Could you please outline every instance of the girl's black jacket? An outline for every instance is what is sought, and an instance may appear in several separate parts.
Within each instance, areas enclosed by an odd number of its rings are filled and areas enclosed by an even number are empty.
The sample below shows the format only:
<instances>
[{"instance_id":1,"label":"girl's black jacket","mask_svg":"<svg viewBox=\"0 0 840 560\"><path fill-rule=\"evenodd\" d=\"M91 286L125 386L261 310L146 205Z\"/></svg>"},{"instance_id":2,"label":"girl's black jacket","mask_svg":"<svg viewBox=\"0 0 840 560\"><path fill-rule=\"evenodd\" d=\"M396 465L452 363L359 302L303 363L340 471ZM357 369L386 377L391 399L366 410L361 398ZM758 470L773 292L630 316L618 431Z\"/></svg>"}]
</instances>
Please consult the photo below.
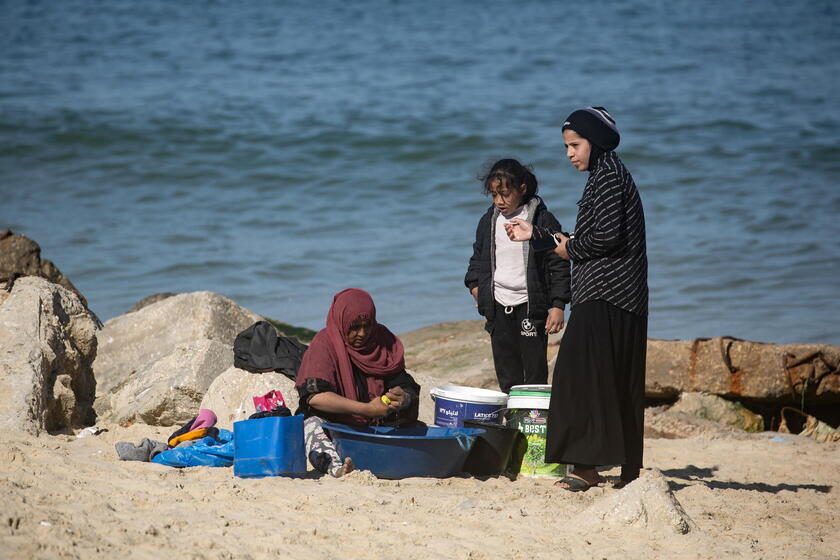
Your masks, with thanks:
<instances>
[{"instance_id":1,"label":"girl's black jacket","mask_svg":"<svg viewBox=\"0 0 840 560\"><path fill-rule=\"evenodd\" d=\"M526 269L526 279L528 295L527 315L533 322L546 320L548 309L554 307L562 309L571 300L570 285L570 264L551 251L533 251L529 242L522 243ZM488 330L492 330L492 323L495 317L495 304L493 275L495 270L495 225L500 211L493 204L480 220L476 232L476 238L464 282L469 291L478 286L478 312L488 320ZM546 228L550 231L561 231L561 226L539 197L534 196L526 205L528 209L528 221L540 228Z\"/></svg>"}]
</instances>

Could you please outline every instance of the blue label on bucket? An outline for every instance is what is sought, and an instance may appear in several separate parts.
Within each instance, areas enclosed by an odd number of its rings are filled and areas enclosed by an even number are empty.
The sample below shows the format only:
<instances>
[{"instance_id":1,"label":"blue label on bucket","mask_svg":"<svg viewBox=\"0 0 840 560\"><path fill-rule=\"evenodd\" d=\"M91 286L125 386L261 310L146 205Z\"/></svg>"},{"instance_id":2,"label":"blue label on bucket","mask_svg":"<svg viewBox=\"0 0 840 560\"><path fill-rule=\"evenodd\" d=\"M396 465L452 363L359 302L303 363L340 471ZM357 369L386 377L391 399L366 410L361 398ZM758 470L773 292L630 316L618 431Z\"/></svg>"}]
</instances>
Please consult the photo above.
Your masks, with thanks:
<instances>
[{"instance_id":1,"label":"blue label on bucket","mask_svg":"<svg viewBox=\"0 0 840 560\"><path fill-rule=\"evenodd\" d=\"M505 406L493 404L479 404L447 399L440 397L435 397L435 425L442 427L462 427L464 419L498 423L501 409Z\"/></svg>"}]
</instances>

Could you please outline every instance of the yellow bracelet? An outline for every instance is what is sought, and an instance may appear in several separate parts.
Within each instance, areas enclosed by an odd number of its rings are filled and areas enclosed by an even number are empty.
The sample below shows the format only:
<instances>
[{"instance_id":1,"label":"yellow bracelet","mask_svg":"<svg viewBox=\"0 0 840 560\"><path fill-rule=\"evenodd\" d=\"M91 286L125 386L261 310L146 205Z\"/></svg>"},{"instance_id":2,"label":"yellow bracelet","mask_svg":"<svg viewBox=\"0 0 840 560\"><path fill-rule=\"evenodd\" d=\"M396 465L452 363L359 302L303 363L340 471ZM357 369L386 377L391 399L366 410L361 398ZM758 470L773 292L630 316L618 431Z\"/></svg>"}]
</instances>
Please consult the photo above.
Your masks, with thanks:
<instances>
[{"instance_id":1,"label":"yellow bracelet","mask_svg":"<svg viewBox=\"0 0 840 560\"><path fill-rule=\"evenodd\" d=\"M390 405L392 401L391 400L387 395L382 395L381 398L381 400L384 404L389 405Z\"/></svg>"}]
</instances>

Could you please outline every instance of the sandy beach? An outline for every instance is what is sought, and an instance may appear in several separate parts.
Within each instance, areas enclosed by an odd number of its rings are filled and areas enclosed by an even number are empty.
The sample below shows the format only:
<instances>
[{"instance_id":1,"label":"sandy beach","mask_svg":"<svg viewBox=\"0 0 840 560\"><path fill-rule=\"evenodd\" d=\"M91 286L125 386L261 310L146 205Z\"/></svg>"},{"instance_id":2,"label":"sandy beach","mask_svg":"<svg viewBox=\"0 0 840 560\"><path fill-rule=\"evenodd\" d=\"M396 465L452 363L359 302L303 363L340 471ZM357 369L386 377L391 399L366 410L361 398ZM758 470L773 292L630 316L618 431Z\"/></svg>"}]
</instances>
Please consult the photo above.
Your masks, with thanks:
<instances>
[{"instance_id":1,"label":"sandy beach","mask_svg":"<svg viewBox=\"0 0 840 560\"><path fill-rule=\"evenodd\" d=\"M646 439L646 467L659 469L696 528L682 535L656 525L594 526L577 523L586 509L625 491L608 484L579 494L560 491L547 479L472 478L381 480L362 470L337 480L329 477L237 479L230 468L168 468L157 464L119 461L114 450L114 442L164 438L172 429L135 424L126 428L113 425L97 436L2 434L2 558L159 558L163 555L185 558L461 558L468 559L515 558L840 558L840 444L820 444L804 437L769 433L733 438Z\"/></svg>"}]
</instances>

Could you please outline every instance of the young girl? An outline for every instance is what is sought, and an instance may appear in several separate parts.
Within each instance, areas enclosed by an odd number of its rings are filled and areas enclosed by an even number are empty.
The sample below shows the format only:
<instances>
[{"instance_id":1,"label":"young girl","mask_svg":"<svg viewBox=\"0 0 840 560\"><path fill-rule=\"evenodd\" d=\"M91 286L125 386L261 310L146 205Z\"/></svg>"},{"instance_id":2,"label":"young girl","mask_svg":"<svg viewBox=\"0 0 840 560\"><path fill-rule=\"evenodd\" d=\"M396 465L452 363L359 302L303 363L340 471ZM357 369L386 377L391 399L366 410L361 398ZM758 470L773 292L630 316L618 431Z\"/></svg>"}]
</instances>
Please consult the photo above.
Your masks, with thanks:
<instances>
[{"instance_id":1,"label":"young girl","mask_svg":"<svg viewBox=\"0 0 840 560\"><path fill-rule=\"evenodd\" d=\"M493 204L479 221L473 252L464 281L476 301L478 312L487 319L486 328L490 335L497 380L502 391L509 392L512 386L522 384L545 384L547 380L547 335L558 332L564 326L564 308L570 299L570 264L552 252L534 252L528 244L517 243L508 238L504 226L512 219L520 219L545 229L559 232L560 224L537 195L538 181L531 171L515 159L503 159L496 162L483 179L483 193L492 196Z\"/></svg>"}]
</instances>

